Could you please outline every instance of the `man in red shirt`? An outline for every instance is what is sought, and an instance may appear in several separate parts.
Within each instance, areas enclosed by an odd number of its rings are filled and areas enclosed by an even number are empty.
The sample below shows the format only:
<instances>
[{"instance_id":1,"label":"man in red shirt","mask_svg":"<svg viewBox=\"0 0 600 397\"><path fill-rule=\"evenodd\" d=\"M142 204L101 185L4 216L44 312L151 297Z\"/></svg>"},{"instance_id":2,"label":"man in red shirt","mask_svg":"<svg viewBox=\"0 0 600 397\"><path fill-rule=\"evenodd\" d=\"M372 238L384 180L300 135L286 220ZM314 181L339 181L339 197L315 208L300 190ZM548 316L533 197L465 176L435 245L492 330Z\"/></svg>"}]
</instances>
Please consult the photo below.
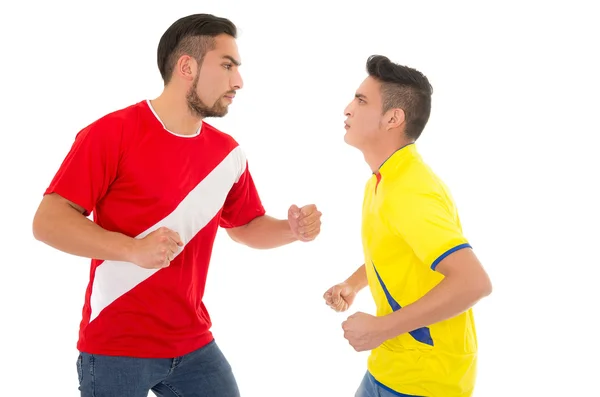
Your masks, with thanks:
<instances>
[{"instance_id":1,"label":"man in red shirt","mask_svg":"<svg viewBox=\"0 0 600 397\"><path fill-rule=\"evenodd\" d=\"M278 220L266 215L252 178L244 152L233 138L204 122L205 117L223 117L243 83L239 71L240 59L236 43L236 27L231 21L208 14L196 14L179 19L163 34L158 47L158 65L165 85L163 93L155 100L144 100L100 118L79 132L70 150L46 191L34 218L33 231L35 238L61 251L91 259L90 280L86 292L77 347L80 353L77 363L81 395L85 397L143 397L151 390L158 396L234 397L240 395L231 368L215 343L210 330L211 320L202 300L214 239L219 226L225 228L233 240L254 248L272 248L298 241L311 241L319 234L321 214L313 204L304 207L290 206L287 220Z\"/></svg>"}]
</instances>

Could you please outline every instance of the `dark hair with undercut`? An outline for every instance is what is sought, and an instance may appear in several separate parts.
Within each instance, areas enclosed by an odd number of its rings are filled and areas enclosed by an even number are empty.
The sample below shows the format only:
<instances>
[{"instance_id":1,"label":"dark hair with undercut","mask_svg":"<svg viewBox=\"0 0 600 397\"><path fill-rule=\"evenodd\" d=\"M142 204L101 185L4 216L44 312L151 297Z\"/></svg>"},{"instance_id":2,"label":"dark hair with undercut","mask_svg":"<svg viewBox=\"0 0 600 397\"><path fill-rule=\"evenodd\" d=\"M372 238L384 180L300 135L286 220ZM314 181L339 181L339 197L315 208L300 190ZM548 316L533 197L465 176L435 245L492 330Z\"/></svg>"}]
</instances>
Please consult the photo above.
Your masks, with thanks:
<instances>
[{"instance_id":1,"label":"dark hair with undercut","mask_svg":"<svg viewBox=\"0 0 600 397\"><path fill-rule=\"evenodd\" d=\"M404 110L406 123L405 134L410 138L415 140L419 138L429 119L431 108L431 97L433 90L427 78L420 72L412 68L391 62L387 57L380 55L371 55L366 62L366 68L369 75L381 83L382 109L382 114L393 108L400 108Z\"/></svg>"},{"instance_id":2,"label":"dark hair with undercut","mask_svg":"<svg viewBox=\"0 0 600 397\"><path fill-rule=\"evenodd\" d=\"M179 19L175 22L165 31L160 40L157 51L157 60L159 70L165 85L170 81L178 59L183 55L188 55L196 59L201 65L204 55L215 47L215 37L222 34L226 34L235 38L237 37L237 28L230 20L209 14L194 14Z\"/></svg>"}]
</instances>

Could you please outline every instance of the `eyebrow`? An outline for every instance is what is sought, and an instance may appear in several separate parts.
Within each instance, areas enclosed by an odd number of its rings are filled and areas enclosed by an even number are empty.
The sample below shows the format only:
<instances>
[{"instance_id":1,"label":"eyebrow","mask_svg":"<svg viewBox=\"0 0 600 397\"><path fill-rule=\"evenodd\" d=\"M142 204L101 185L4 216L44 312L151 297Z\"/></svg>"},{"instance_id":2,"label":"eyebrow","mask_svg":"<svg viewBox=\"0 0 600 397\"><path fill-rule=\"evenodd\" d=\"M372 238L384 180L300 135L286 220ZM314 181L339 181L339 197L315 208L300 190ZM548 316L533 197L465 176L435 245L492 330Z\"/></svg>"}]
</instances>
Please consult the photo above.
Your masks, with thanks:
<instances>
[{"instance_id":1,"label":"eyebrow","mask_svg":"<svg viewBox=\"0 0 600 397\"><path fill-rule=\"evenodd\" d=\"M237 60L231 56L227 55L223 56L224 60L225 59L231 60L230 61L237 66L240 66L241 64L242 63L238 60Z\"/></svg>"},{"instance_id":2,"label":"eyebrow","mask_svg":"<svg viewBox=\"0 0 600 397\"><path fill-rule=\"evenodd\" d=\"M366 100L367 98L364 94L356 93L355 96L355 98Z\"/></svg>"}]
</instances>

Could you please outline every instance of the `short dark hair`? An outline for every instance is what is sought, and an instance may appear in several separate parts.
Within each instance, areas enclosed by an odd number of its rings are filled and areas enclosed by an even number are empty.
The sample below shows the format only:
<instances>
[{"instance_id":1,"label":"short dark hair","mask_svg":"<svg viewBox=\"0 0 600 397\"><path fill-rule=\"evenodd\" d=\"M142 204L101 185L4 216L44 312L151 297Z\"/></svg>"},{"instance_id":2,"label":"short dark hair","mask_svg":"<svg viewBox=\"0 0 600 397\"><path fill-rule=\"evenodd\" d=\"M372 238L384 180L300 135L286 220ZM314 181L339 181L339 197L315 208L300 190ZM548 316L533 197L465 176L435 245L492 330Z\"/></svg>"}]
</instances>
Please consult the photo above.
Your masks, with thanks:
<instances>
[{"instance_id":1,"label":"short dark hair","mask_svg":"<svg viewBox=\"0 0 600 397\"><path fill-rule=\"evenodd\" d=\"M169 82L178 59L185 54L194 57L200 64L206 52L214 49L215 43L214 38L221 34L226 34L236 39L237 33L237 28L230 20L209 14L193 14L179 19L170 26L164 33L159 42L157 52L157 60L159 70L165 85Z\"/></svg>"},{"instance_id":2,"label":"short dark hair","mask_svg":"<svg viewBox=\"0 0 600 397\"><path fill-rule=\"evenodd\" d=\"M389 58L381 55L371 55L366 62L366 68L369 75L381 83L382 107L382 114L393 108L401 108L405 111L406 125L405 134L410 138L415 140L419 138L429 119L431 108L431 97L433 89L427 78L420 72L412 68L391 62Z\"/></svg>"}]
</instances>

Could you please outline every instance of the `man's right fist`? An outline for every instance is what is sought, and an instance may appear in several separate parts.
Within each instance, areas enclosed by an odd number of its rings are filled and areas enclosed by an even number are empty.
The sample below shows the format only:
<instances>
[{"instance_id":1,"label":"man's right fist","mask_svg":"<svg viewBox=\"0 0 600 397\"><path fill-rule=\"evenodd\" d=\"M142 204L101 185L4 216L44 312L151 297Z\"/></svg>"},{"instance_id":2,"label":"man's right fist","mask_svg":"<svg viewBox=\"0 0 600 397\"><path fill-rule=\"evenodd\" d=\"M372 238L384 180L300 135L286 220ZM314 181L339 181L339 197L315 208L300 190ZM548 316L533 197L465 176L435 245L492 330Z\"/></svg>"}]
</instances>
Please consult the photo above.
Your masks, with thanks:
<instances>
[{"instance_id":1,"label":"man's right fist","mask_svg":"<svg viewBox=\"0 0 600 397\"><path fill-rule=\"evenodd\" d=\"M327 290L323 296L325 300L327 305L337 312L342 312L347 310L351 305L356 295L356 293L349 283L344 282L334 286Z\"/></svg>"},{"instance_id":2,"label":"man's right fist","mask_svg":"<svg viewBox=\"0 0 600 397\"><path fill-rule=\"evenodd\" d=\"M175 256L178 250L183 244L179 234L165 227L161 227L143 238L134 240L134 245L132 255L132 262L140 267L148 269L160 269L168 266Z\"/></svg>"}]
</instances>

